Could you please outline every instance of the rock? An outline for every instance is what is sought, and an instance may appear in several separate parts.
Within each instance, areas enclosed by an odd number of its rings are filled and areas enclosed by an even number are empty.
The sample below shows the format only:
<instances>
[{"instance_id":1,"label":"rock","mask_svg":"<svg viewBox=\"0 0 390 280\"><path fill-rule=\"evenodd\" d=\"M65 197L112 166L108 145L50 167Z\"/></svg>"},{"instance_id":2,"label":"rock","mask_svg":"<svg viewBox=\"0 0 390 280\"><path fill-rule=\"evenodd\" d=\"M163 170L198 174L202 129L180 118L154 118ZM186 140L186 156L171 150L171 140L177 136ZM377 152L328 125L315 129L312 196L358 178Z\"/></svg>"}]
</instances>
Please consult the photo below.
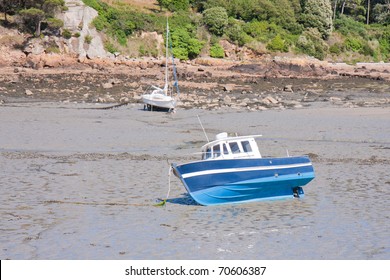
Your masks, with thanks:
<instances>
[{"instance_id":1,"label":"rock","mask_svg":"<svg viewBox=\"0 0 390 280\"><path fill-rule=\"evenodd\" d=\"M231 99L227 94L223 99L224 104L228 105L231 104Z\"/></svg>"},{"instance_id":2,"label":"rock","mask_svg":"<svg viewBox=\"0 0 390 280\"><path fill-rule=\"evenodd\" d=\"M292 85L288 85L284 86L284 89L282 89L286 92L293 92Z\"/></svg>"},{"instance_id":3,"label":"rock","mask_svg":"<svg viewBox=\"0 0 390 280\"><path fill-rule=\"evenodd\" d=\"M144 70L148 68L148 63L144 61L142 61L142 63L141 61L139 65L140 69Z\"/></svg>"},{"instance_id":4,"label":"rock","mask_svg":"<svg viewBox=\"0 0 390 280\"><path fill-rule=\"evenodd\" d=\"M103 85L101 86L105 89L109 89L113 87L113 84L108 82L108 83L101 84Z\"/></svg>"},{"instance_id":5,"label":"rock","mask_svg":"<svg viewBox=\"0 0 390 280\"><path fill-rule=\"evenodd\" d=\"M33 92L31 90L27 89L25 91L25 95L29 96L33 95Z\"/></svg>"},{"instance_id":6,"label":"rock","mask_svg":"<svg viewBox=\"0 0 390 280\"><path fill-rule=\"evenodd\" d=\"M87 6L80 0L65 0L65 4L67 5L68 9L59 15L60 19L64 21L64 28L69 30L73 33L79 33L80 37L72 37L66 41L71 53L75 53L83 57L87 57L91 59L95 58L114 57L114 55L105 51L103 41L100 35L91 23L98 15L98 12L92 8ZM86 43L86 37L88 36L93 39L88 43Z\"/></svg>"},{"instance_id":7,"label":"rock","mask_svg":"<svg viewBox=\"0 0 390 280\"><path fill-rule=\"evenodd\" d=\"M338 102L342 101L342 99L338 97L330 97L330 101L334 102Z\"/></svg>"},{"instance_id":8,"label":"rock","mask_svg":"<svg viewBox=\"0 0 390 280\"><path fill-rule=\"evenodd\" d=\"M28 54L39 55L44 53L45 49L43 45L42 46L42 41L38 38L33 38L25 46L23 51Z\"/></svg>"},{"instance_id":9,"label":"rock","mask_svg":"<svg viewBox=\"0 0 390 280\"><path fill-rule=\"evenodd\" d=\"M48 55L43 58L43 66L46 67L53 68L57 67L61 65L61 57L57 55Z\"/></svg>"},{"instance_id":10,"label":"rock","mask_svg":"<svg viewBox=\"0 0 390 280\"><path fill-rule=\"evenodd\" d=\"M270 96L268 96L262 100L263 103L270 104L270 103L273 104L278 104L278 101L274 98Z\"/></svg>"},{"instance_id":11,"label":"rock","mask_svg":"<svg viewBox=\"0 0 390 280\"><path fill-rule=\"evenodd\" d=\"M225 85L223 88L224 91L229 92L233 90L234 89L234 85Z\"/></svg>"}]
</instances>

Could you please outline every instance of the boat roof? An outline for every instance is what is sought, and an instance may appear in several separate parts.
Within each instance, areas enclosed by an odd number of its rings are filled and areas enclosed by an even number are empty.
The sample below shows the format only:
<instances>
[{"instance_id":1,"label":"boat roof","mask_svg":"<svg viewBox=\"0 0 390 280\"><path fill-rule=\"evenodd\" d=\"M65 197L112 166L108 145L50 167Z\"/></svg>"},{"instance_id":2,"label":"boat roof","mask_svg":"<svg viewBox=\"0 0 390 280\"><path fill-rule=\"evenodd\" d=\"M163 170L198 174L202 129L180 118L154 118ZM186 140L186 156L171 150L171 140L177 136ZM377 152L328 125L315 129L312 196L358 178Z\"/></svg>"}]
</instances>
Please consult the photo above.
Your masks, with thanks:
<instances>
[{"instance_id":1,"label":"boat roof","mask_svg":"<svg viewBox=\"0 0 390 280\"><path fill-rule=\"evenodd\" d=\"M231 141L239 141L243 140L254 139L262 137L262 135L254 135L236 136L229 136L223 137L223 133L221 133L217 135L217 139L207 143L208 144L203 145L201 149L203 150L205 148L209 146L212 146L220 142ZM222 136L220 136L221 134Z\"/></svg>"}]
</instances>

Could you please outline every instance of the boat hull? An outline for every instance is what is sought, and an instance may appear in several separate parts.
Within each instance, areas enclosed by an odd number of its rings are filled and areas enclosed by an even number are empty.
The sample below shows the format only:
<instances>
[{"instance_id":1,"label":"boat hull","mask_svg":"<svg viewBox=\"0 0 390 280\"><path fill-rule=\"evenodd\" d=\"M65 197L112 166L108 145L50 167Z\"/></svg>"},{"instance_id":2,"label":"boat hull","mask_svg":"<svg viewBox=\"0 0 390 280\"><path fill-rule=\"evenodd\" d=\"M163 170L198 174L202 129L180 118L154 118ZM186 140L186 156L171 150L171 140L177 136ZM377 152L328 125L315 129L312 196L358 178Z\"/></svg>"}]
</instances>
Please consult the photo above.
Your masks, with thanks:
<instances>
[{"instance_id":1,"label":"boat hull","mask_svg":"<svg viewBox=\"0 0 390 280\"><path fill-rule=\"evenodd\" d=\"M144 104L148 106L152 110L154 109L152 108L159 109L174 109L176 104L176 102L174 98L173 97L157 93L159 94L146 94L142 96L142 100Z\"/></svg>"},{"instance_id":2,"label":"boat hull","mask_svg":"<svg viewBox=\"0 0 390 280\"><path fill-rule=\"evenodd\" d=\"M312 164L308 157L304 156L300 157L270 158L208 160L194 162L181 165L172 164L175 175L180 179L190 195L196 202L202 205L217 205L222 204L274 199L302 196L304 194L302 187L311 181L314 177L314 172Z\"/></svg>"}]
</instances>

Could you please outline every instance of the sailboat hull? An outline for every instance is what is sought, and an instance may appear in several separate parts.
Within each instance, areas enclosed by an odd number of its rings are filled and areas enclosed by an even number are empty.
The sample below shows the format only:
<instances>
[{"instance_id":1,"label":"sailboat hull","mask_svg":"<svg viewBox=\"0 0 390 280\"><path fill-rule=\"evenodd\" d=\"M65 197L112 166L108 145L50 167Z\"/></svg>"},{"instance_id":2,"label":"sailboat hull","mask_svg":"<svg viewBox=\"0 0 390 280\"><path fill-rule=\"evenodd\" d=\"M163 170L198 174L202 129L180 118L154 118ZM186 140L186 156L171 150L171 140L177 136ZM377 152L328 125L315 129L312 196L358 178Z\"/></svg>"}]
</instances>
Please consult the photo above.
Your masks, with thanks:
<instances>
[{"instance_id":1,"label":"sailboat hull","mask_svg":"<svg viewBox=\"0 0 390 280\"><path fill-rule=\"evenodd\" d=\"M175 99L170 96L164 95L166 94L156 93L152 93L150 94L146 94L142 96L142 100L144 104L151 107L151 109L155 108L156 109L165 109L169 110L175 108L176 103Z\"/></svg>"}]
</instances>

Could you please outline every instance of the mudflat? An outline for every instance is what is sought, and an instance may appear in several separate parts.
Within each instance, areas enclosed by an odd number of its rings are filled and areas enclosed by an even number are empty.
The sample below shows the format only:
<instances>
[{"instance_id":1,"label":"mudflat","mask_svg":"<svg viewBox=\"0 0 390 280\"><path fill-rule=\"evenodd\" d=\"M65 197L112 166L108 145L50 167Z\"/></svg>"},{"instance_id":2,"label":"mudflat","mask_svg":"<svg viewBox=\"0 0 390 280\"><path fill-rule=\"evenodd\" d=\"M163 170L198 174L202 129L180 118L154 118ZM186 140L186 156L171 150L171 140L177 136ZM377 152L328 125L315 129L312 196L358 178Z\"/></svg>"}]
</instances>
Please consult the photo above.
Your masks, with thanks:
<instances>
[{"instance_id":1,"label":"mudflat","mask_svg":"<svg viewBox=\"0 0 390 280\"><path fill-rule=\"evenodd\" d=\"M2 171L0 207L1 226L0 243L0 259L390 259L388 202L390 198L389 185L390 144L389 109L387 105L348 106L330 102L313 102L299 108L280 108L254 111L223 106L218 109L179 109L174 114L144 111L142 104L133 103L107 110L97 110L111 104L28 100L27 96L25 101L7 102L0 106L0 167ZM263 155L308 154L313 162L317 178L304 188L305 198L217 207L205 207L195 204L177 178L169 175L169 162L182 162L198 158L197 153L206 140L196 115L201 118L209 138L222 131L244 134L263 134L258 144ZM155 207L159 200L166 198L170 186L168 201L164 207Z\"/></svg>"}]
</instances>

